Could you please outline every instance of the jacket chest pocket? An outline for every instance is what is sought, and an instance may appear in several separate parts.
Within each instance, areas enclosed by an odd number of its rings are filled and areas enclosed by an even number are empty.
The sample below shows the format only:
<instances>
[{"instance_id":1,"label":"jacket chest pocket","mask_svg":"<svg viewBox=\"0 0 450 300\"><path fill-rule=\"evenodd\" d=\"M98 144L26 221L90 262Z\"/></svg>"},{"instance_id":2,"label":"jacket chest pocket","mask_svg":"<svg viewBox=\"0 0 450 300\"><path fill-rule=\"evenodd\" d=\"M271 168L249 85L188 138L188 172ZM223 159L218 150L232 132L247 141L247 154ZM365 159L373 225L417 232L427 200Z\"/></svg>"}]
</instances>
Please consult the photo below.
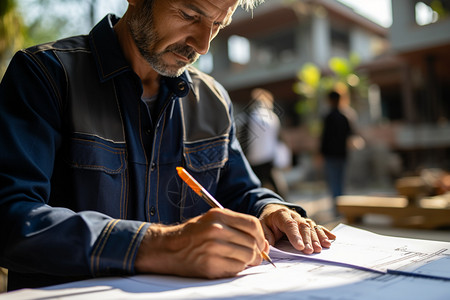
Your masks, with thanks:
<instances>
[{"instance_id":1,"label":"jacket chest pocket","mask_svg":"<svg viewBox=\"0 0 450 300\"><path fill-rule=\"evenodd\" d=\"M229 142L228 138L220 137L213 140L205 141L194 143L184 144L184 154L187 170L205 189L213 195L215 195L221 171L221 168L223 168L228 160L228 146ZM183 183L184 189L183 187L181 206L181 221L205 212L206 211L211 208L210 206Z\"/></svg>"},{"instance_id":2,"label":"jacket chest pocket","mask_svg":"<svg viewBox=\"0 0 450 300\"><path fill-rule=\"evenodd\" d=\"M228 146L229 142L228 138L224 137L220 137L212 140L193 143L184 143L184 154L186 162L186 166L190 169L195 172L203 172L208 170L220 168L224 166L228 159Z\"/></svg>"},{"instance_id":3,"label":"jacket chest pocket","mask_svg":"<svg viewBox=\"0 0 450 300\"><path fill-rule=\"evenodd\" d=\"M126 206L127 184L127 176L126 147L125 143L114 143L98 139L94 139L72 138L66 160L69 165L72 178L74 194L73 199L78 210L94 210L102 212L114 217L126 218L127 212Z\"/></svg>"},{"instance_id":4,"label":"jacket chest pocket","mask_svg":"<svg viewBox=\"0 0 450 300\"><path fill-rule=\"evenodd\" d=\"M227 137L219 137L212 140L204 141L195 143L185 144L184 149L184 154L186 163L186 167L193 177L205 188L214 195L220 175L221 170L225 165L228 160L228 149L229 141Z\"/></svg>"}]
</instances>

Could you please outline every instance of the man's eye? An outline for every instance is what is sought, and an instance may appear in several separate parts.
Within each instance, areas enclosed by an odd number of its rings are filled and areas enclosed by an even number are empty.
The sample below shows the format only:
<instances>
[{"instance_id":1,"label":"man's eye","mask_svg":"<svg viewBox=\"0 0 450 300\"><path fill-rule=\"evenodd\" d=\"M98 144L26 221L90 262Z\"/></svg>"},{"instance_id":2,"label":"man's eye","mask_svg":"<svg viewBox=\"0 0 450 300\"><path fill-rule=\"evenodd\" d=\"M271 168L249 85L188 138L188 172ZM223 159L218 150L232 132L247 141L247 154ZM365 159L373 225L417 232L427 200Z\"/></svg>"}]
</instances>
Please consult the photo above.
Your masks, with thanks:
<instances>
[{"instance_id":1,"label":"man's eye","mask_svg":"<svg viewBox=\"0 0 450 300\"><path fill-rule=\"evenodd\" d=\"M185 20L194 20L195 18L195 17L188 14L182 11L181 10L181 14Z\"/></svg>"}]
</instances>

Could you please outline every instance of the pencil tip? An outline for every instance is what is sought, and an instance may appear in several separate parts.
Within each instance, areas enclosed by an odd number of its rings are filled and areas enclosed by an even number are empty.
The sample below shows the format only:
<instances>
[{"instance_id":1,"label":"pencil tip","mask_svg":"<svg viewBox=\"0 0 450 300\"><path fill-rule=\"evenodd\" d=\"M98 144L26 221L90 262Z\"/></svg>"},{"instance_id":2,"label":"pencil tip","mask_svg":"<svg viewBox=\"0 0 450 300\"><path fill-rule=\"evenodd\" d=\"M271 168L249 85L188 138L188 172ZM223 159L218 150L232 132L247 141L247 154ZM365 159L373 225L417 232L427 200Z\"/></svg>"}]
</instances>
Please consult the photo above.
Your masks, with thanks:
<instances>
[{"instance_id":1,"label":"pencil tip","mask_svg":"<svg viewBox=\"0 0 450 300\"><path fill-rule=\"evenodd\" d=\"M270 263L276 268L276 266L273 262L271 258L270 258L268 254L263 251L261 251L261 254L263 258L264 259Z\"/></svg>"}]
</instances>

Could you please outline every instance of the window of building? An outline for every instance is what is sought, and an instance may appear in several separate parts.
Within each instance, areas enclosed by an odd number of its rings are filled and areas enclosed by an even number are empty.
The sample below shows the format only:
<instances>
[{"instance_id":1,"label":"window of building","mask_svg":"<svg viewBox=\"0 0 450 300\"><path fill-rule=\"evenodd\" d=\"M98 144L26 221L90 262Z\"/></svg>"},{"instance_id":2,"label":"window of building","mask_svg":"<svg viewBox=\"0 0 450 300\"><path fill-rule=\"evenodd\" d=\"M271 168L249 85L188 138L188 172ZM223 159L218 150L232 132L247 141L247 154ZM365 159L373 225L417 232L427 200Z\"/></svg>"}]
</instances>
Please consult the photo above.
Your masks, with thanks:
<instances>
[{"instance_id":1,"label":"window of building","mask_svg":"<svg viewBox=\"0 0 450 300\"><path fill-rule=\"evenodd\" d=\"M234 63L238 63L243 65L247 64L250 60L250 43L248 39L244 37L233 35L228 40L228 52L229 60Z\"/></svg>"},{"instance_id":2,"label":"window of building","mask_svg":"<svg viewBox=\"0 0 450 300\"><path fill-rule=\"evenodd\" d=\"M254 53L258 64L267 65L273 63L283 62L284 63L291 61L295 58L296 53L295 48L295 35L294 30L287 30L269 36L265 36L251 41L255 48Z\"/></svg>"},{"instance_id":3,"label":"window of building","mask_svg":"<svg viewBox=\"0 0 450 300\"><path fill-rule=\"evenodd\" d=\"M350 39L349 32L341 29L342 30L335 28L331 28L331 51L333 56L347 57L349 55L350 51Z\"/></svg>"},{"instance_id":4,"label":"window of building","mask_svg":"<svg viewBox=\"0 0 450 300\"><path fill-rule=\"evenodd\" d=\"M430 0L426 1L416 1L415 10L415 20L418 25L422 26L438 22L448 17L450 12L450 0Z\"/></svg>"}]
</instances>

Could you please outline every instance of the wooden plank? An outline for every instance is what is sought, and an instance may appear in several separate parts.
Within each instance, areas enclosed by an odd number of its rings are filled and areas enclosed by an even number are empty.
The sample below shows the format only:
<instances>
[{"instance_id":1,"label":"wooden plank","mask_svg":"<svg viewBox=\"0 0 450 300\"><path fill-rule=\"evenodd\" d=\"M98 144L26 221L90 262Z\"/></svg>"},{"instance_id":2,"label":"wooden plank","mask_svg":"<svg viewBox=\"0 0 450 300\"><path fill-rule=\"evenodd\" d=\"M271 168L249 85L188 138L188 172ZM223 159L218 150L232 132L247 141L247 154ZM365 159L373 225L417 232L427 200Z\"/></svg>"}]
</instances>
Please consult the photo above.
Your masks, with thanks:
<instances>
[{"instance_id":1,"label":"wooden plank","mask_svg":"<svg viewBox=\"0 0 450 300\"><path fill-rule=\"evenodd\" d=\"M364 216L368 214L375 214L389 216L393 222L393 226L403 227L431 229L448 226L450 226L450 209L446 207L433 206L423 207L408 205L408 200L403 197L385 197L363 196L342 196L338 198L337 207L340 213L346 217L347 221L351 224L356 223Z\"/></svg>"}]
</instances>

